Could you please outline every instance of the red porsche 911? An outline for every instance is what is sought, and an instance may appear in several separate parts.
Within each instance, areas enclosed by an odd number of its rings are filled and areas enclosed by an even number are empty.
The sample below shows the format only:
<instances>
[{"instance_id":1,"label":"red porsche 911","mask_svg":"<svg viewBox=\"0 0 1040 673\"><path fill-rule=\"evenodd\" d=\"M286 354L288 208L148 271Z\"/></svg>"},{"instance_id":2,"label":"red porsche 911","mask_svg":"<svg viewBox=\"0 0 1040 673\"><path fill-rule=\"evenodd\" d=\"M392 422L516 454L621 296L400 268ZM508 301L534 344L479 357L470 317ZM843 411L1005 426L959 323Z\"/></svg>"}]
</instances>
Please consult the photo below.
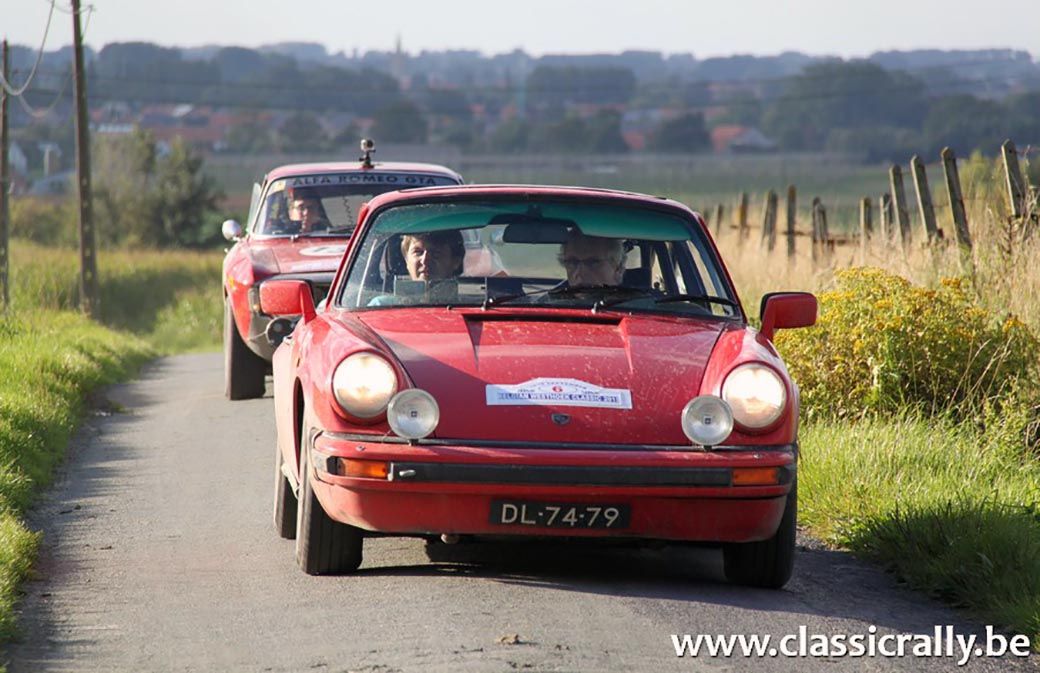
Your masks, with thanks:
<instances>
[{"instance_id":1,"label":"red porsche 911","mask_svg":"<svg viewBox=\"0 0 1040 673\"><path fill-rule=\"evenodd\" d=\"M351 572L359 567L366 535L424 536L427 540L515 536L709 542L722 545L726 577L737 583L780 588L792 573L797 505L798 391L770 340L776 329L809 326L816 320L817 300L809 293L776 293L762 299L760 330L752 328L701 217L678 202L631 193L581 188L514 186L464 186L398 191L371 200L336 274L325 306L317 312L309 286L298 280L270 280L260 287L260 303L265 313L300 315L299 323L273 354L277 443L274 521L280 536L296 540L296 559L307 574ZM502 260L504 270L494 275L468 274L461 258L465 237L475 237Z\"/></svg>"}]
</instances>

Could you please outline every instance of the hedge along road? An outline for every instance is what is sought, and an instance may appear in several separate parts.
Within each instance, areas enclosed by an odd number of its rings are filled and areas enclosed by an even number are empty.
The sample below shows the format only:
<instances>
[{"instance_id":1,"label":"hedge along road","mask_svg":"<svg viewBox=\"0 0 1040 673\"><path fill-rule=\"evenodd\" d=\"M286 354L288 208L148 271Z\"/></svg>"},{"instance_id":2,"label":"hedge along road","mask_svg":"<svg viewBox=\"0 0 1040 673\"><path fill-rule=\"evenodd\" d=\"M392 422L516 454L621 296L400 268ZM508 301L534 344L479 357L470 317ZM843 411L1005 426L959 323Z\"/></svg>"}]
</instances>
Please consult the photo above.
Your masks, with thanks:
<instances>
[{"instance_id":1,"label":"hedge along road","mask_svg":"<svg viewBox=\"0 0 1040 673\"><path fill-rule=\"evenodd\" d=\"M294 565L293 543L277 538L272 525L274 430L271 399L230 403L223 398L220 354L163 358L146 367L140 380L105 391L119 412L96 412L79 432L54 487L30 515L30 525L45 532L36 578L26 584L21 617L22 641L8 645L2 655L10 671L500 671L525 670L595 671L788 670L952 670L951 658L800 659L676 657L671 634L796 634L803 624L808 634L857 634L932 633L935 625L952 624L960 634L983 633L980 626L915 594L898 589L886 575L843 554L800 544L794 579L780 592L728 586L721 578L721 553L701 548L642 550L538 544L454 546L450 561L429 562L421 540L389 538L369 539L361 571L351 576L308 577ZM1037 670L1035 658L974 659L963 670Z\"/></svg>"}]
</instances>

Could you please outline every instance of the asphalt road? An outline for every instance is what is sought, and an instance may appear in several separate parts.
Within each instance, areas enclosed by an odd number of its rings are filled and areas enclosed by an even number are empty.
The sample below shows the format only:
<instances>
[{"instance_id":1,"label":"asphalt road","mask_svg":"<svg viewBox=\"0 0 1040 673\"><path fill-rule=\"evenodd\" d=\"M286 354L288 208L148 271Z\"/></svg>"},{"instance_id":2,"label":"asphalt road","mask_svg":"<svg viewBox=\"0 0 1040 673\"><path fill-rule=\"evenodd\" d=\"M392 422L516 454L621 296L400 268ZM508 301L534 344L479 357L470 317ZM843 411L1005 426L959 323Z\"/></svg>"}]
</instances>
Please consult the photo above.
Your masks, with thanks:
<instances>
[{"instance_id":1,"label":"asphalt road","mask_svg":"<svg viewBox=\"0 0 1040 673\"><path fill-rule=\"evenodd\" d=\"M107 390L111 410L94 412L77 436L54 486L31 514L30 523L45 534L36 579L27 583L21 618L22 640L3 649L2 658L11 673L66 671L368 671L683 671L1038 670L1035 659L976 659L959 669L952 658L677 658L671 634L797 634L801 625L811 634L855 634L932 633L935 625L953 624L959 634L980 633L981 626L918 595L898 588L890 577L846 555L802 544L791 584L779 592L732 587L722 580L720 552L697 548L647 550L547 545L475 545L452 547L449 561L429 562L420 540L386 538L367 541L363 568L353 576L309 578L295 566L292 543L276 538L271 521L274 428L271 399L231 403L222 397L221 356L208 354L161 359L146 368L140 380Z\"/></svg>"}]
</instances>

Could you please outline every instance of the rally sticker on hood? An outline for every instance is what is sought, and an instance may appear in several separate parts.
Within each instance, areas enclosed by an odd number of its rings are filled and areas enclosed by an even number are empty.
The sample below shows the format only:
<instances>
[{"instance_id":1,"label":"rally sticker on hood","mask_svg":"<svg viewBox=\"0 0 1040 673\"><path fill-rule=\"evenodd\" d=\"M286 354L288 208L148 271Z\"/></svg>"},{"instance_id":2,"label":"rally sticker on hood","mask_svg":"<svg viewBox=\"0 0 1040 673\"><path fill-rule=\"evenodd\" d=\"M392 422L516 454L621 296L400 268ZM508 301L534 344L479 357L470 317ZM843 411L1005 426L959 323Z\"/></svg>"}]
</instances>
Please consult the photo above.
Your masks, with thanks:
<instances>
[{"instance_id":1,"label":"rally sticker on hood","mask_svg":"<svg viewBox=\"0 0 1040 673\"><path fill-rule=\"evenodd\" d=\"M510 385L488 384L486 388L486 402L488 406L562 406L628 409L632 409L631 391L627 389L617 389L605 388L580 380L568 378L536 378L520 384Z\"/></svg>"},{"instance_id":2,"label":"rally sticker on hood","mask_svg":"<svg viewBox=\"0 0 1040 673\"><path fill-rule=\"evenodd\" d=\"M299 252L300 255L309 256L342 256L346 249L346 245L323 245L321 246L315 246L301 249Z\"/></svg>"}]
</instances>

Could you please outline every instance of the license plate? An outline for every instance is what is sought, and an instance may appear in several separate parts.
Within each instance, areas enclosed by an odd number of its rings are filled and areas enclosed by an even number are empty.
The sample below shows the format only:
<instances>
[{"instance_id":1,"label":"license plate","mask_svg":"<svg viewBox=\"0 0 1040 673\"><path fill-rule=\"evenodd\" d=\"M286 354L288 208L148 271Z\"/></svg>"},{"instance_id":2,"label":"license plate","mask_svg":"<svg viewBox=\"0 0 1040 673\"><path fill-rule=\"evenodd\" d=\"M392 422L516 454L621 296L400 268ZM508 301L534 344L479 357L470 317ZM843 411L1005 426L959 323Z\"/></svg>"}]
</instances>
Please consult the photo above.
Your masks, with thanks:
<instances>
[{"instance_id":1,"label":"license plate","mask_svg":"<svg viewBox=\"0 0 1040 673\"><path fill-rule=\"evenodd\" d=\"M628 505L616 504L595 504L553 503L522 501L492 501L491 506L490 521L495 524L556 528L593 529L618 529L628 527L630 518L630 509Z\"/></svg>"}]
</instances>

